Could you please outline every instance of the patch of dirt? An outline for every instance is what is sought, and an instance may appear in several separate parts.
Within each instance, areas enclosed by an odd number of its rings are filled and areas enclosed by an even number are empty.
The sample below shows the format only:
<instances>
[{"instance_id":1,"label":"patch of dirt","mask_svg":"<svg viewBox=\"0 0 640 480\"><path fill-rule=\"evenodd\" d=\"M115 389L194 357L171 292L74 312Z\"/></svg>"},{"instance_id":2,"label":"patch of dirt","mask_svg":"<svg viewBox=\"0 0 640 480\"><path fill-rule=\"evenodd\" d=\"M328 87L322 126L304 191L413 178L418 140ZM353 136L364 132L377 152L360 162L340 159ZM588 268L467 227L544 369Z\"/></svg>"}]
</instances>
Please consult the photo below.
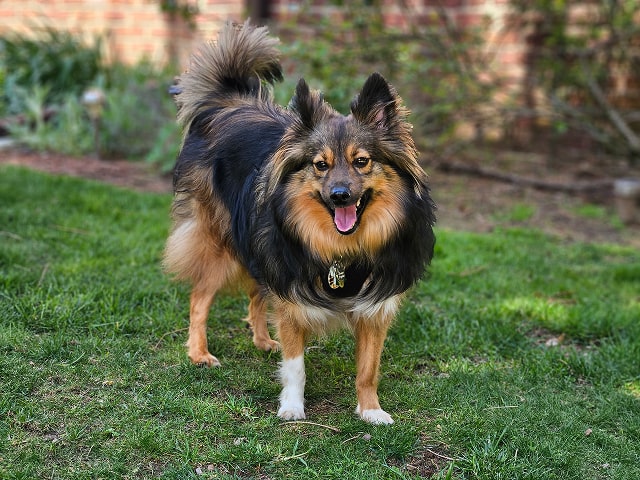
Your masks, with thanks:
<instances>
[{"instance_id":1,"label":"patch of dirt","mask_svg":"<svg viewBox=\"0 0 640 480\"><path fill-rule=\"evenodd\" d=\"M448 173L434 166L427 166L433 191L433 196L438 206L438 225L442 227L475 232L489 232L500 227L517 227L534 228L567 241L602 242L640 246L640 224L623 225L617 216L612 189L605 191L598 189L586 191L579 195L560 191L541 190L516 184L472 176ZM540 154L504 151L500 152L482 152L474 159L467 153L460 162L472 165L481 164L485 167L552 184L569 185L584 182L597 182L632 176L640 178L640 171L629 169L625 164L613 169L610 163L600 165L597 160L550 164L547 156Z\"/></svg>"},{"instance_id":2,"label":"patch of dirt","mask_svg":"<svg viewBox=\"0 0 640 480\"><path fill-rule=\"evenodd\" d=\"M416 475L422 478L430 478L440 472L451 462L456 460L449 456L444 444L430 440L426 433L422 432L420 435L420 440L414 452L407 458L402 461L394 458L388 458L387 463L413 476Z\"/></svg>"},{"instance_id":3,"label":"patch of dirt","mask_svg":"<svg viewBox=\"0 0 640 480\"><path fill-rule=\"evenodd\" d=\"M0 151L0 164L9 164L22 166L48 173L59 175L67 175L95 180L141 191L160 193L171 192L172 187L171 175L165 176L160 175L149 165L139 162L134 162L123 160L101 160L94 157L88 157L76 158L54 153L36 153L13 148Z\"/></svg>"},{"instance_id":4,"label":"patch of dirt","mask_svg":"<svg viewBox=\"0 0 640 480\"><path fill-rule=\"evenodd\" d=\"M475 232L488 232L501 227L519 227L534 228L568 241L606 242L640 246L640 224L623 226L616 216L612 196L591 198L560 192L551 192L485 178L448 173L432 165L427 164L433 196L438 206L438 227ZM90 157L76 158L50 153L36 153L12 148L0 151L0 163L19 165L45 172L87 178L141 191L168 193L172 190L170 175L160 175L150 165L122 160L102 160ZM554 182L570 182L587 178L614 178L618 173L593 164L570 168L548 164L542 155L507 152L493 154L491 167L539 179L547 179Z\"/></svg>"}]
</instances>

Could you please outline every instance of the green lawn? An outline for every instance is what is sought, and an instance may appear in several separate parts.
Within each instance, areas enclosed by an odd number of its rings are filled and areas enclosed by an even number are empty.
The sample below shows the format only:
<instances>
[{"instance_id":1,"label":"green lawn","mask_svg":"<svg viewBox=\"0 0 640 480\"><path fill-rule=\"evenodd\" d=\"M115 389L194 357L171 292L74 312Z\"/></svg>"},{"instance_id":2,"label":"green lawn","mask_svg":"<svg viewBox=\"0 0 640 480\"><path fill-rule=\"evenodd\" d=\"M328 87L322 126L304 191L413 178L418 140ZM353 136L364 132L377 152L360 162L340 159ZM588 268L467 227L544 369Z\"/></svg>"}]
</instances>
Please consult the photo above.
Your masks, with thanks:
<instances>
[{"instance_id":1,"label":"green lawn","mask_svg":"<svg viewBox=\"0 0 640 480\"><path fill-rule=\"evenodd\" d=\"M640 479L640 252L620 246L567 243L529 230L504 230L485 235L439 230L436 256L426 280L413 290L390 334L383 357L380 397L384 407L398 422L391 427L365 425L355 415L353 340L346 334L312 342L307 355L307 423L283 423L275 417L279 387L275 375L280 356L257 351L243 322L245 298L220 298L211 313L210 345L224 366L219 369L195 368L187 360L184 346L188 313L188 288L171 283L161 272L159 262L169 223L170 196L137 193L82 180L49 176L13 167L1 167L0 180L0 479L194 478L279 478L392 479L405 478L508 479Z\"/></svg>"}]
</instances>

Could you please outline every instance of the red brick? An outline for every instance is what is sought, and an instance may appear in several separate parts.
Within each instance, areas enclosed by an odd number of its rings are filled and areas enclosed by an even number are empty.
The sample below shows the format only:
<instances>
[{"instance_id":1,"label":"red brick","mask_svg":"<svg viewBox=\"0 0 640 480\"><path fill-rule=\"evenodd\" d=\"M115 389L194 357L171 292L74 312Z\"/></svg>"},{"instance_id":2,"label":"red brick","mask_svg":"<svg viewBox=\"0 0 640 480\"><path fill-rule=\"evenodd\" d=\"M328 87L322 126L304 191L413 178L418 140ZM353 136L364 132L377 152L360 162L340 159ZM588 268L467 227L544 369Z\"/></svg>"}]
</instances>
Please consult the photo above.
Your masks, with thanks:
<instances>
[{"instance_id":1,"label":"red brick","mask_svg":"<svg viewBox=\"0 0 640 480\"><path fill-rule=\"evenodd\" d=\"M476 27L484 25L487 21L488 17L484 14L474 13L458 13L455 17L456 24L460 27Z\"/></svg>"}]
</instances>

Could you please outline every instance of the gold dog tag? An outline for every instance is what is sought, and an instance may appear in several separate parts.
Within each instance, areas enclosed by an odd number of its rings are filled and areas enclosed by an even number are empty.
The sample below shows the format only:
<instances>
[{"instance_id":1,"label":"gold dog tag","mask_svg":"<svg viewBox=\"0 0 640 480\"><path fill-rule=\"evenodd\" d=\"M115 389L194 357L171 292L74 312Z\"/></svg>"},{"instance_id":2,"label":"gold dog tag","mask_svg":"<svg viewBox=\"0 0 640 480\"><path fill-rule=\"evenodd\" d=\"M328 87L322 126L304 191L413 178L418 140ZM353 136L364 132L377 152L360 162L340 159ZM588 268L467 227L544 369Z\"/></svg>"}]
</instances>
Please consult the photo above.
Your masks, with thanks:
<instances>
[{"instance_id":1,"label":"gold dog tag","mask_svg":"<svg viewBox=\"0 0 640 480\"><path fill-rule=\"evenodd\" d=\"M328 283L331 289L343 288L345 280L345 268L340 258L333 261L329 269L328 276Z\"/></svg>"}]
</instances>

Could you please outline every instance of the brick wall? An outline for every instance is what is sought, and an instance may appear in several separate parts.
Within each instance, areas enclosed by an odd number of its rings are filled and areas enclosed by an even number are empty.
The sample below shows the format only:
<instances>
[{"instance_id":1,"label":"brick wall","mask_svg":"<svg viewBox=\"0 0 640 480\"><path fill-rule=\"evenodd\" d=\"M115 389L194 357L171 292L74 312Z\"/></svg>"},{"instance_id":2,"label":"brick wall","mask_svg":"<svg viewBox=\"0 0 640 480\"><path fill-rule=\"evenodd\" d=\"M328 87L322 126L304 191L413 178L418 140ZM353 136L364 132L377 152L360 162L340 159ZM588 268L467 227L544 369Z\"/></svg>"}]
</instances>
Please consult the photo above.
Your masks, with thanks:
<instances>
[{"instance_id":1,"label":"brick wall","mask_svg":"<svg viewBox=\"0 0 640 480\"><path fill-rule=\"evenodd\" d=\"M242 0L186 0L197 6L199 12L195 18L195 28L191 28L183 19L171 16L161 11L159 0L0 0L0 32L13 31L37 34L37 30L44 27L51 27L80 34L89 40L98 35L104 39L105 53L108 59L132 63L144 58L161 63L174 61L183 67L187 65L189 54L198 43L214 37L215 33L226 20L242 21L247 13L246 5L253 4ZM385 20L389 26L402 28L407 26L407 14L427 23L436 16L436 5L444 5L451 20L460 26L481 25L489 19L491 27L488 48L495 48L495 62L504 73L517 79L522 77L525 42L516 34L503 35L504 19L508 16L509 0L407 0L405 9L399 6L403 2L385 1ZM301 1L271 0L269 16L274 20L290 18L299 11ZM311 10L320 15L337 15L338 9L325 1L311 1Z\"/></svg>"},{"instance_id":2,"label":"brick wall","mask_svg":"<svg viewBox=\"0 0 640 480\"><path fill-rule=\"evenodd\" d=\"M180 17L175 18L161 11L159 0L50 0L46 1L24 0L0 0L0 32L17 32L37 35L38 30L47 27L74 32L90 41L97 35L104 39L105 53L108 59L132 63L144 58L157 62L164 63L174 60L184 65L194 45L206 38L211 38L226 19L242 19L245 4L240 0L194 0L200 12L194 30Z\"/></svg>"},{"instance_id":3,"label":"brick wall","mask_svg":"<svg viewBox=\"0 0 640 480\"><path fill-rule=\"evenodd\" d=\"M197 43L213 37L224 21L229 19L240 21L247 15L246 0L187 0L198 7L199 14L195 18L195 29L189 28L188 24L180 18L173 18L161 11L159 0L0 0L0 32L12 31L36 33L39 28L48 27L75 32L89 39L97 35L104 37L107 58L132 63L144 57L159 63L177 59L180 64L186 64L188 54ZM428 22L435 13L436 5L444 4L452 21L462 26L482 24L487 18L491 19L491 41L497 39L508 9L508 0L407 0L408 11L400 7L398 1L387 1L385 15L388 25L401 28L407 26L407 12ZM496 61L512 70L515 76L520 74L523 46L522 40L514 37L506 44L504 38L499 38L502 43ZM300 1L271 0L270 15L274 20L288 18L299 10ZM335 15L338 9L322 1L310 2L318 15Z\"/></svg>"}]
</instances>

